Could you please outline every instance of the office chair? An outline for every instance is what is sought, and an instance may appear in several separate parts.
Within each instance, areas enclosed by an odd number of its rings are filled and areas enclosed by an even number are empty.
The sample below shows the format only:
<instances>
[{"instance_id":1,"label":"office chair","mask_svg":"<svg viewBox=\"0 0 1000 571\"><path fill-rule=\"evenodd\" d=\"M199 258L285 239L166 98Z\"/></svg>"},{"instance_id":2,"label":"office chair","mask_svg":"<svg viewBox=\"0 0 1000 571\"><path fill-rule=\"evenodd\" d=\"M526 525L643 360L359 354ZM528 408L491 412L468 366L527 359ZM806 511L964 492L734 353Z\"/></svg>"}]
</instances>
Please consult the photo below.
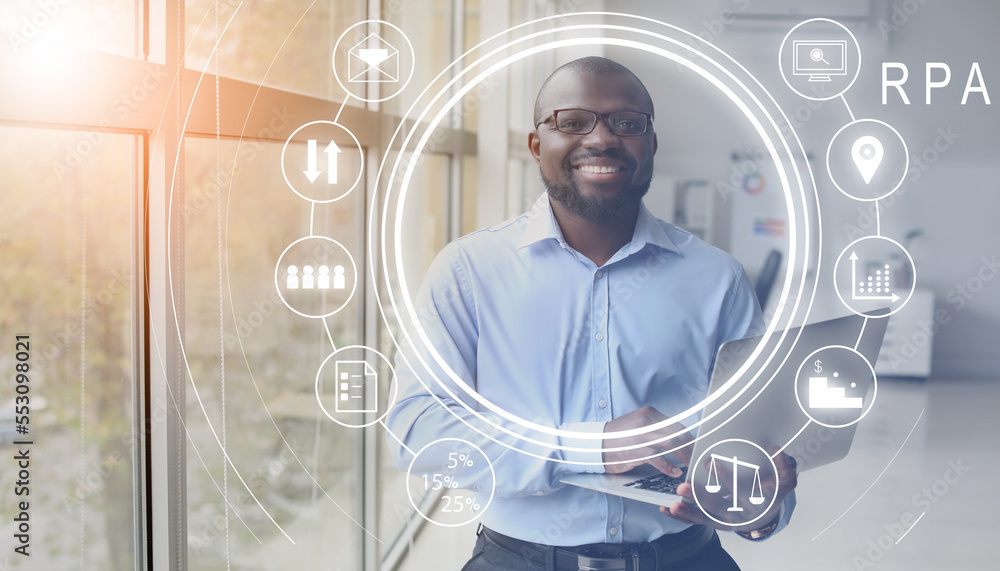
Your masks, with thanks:
<instances>
[{"instance_id":1,"label":"office chair","mask_svg":"<svg viewBox=\"0 0 1000 571\"><path fill-rule=\"evenodd\" d=\"M765 307L781 264L783 255L782 252L776 249L772 249L768 254L761 270L757 278L755 286L755 293L758 299L759 304L762 309Z\"/></svg>"}]
</instances>

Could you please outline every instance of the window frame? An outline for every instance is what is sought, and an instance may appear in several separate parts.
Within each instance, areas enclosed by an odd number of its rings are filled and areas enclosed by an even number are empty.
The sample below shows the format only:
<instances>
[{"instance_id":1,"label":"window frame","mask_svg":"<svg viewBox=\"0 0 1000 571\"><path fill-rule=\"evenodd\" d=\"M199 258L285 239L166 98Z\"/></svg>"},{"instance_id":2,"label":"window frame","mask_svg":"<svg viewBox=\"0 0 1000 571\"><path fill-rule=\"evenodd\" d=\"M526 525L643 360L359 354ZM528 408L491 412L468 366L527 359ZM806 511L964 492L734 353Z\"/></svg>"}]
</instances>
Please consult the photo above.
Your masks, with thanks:
<instances>
[{"instance_id":1,"label":"window frame","mask_svg":"<svg viewBox=\"0 0 1000 571\"><path fill-rule=\"evenodd\" d=\"M75 64L64 76L45 78L44 86L7 51L0 55L0 77L7 88L0 90L0 125L133 135L131 208L133 420L133 514L136 569L187 568L185 409L162 403L184 402L186 373L181 352L184 327L184 217L168 215L184 210L183 168L184 138L190 135L215 136L214 74L183 68L185 3L171 0L135 0L135 58L79 48L54 48ZM390 133L379 126L399 123L400 117L380 112L378 103L362 107L220 76L220 91L229 98L223 110L221 137L242 138L244 133L258 133L257 140L283 143L299 124L340 115L338 121L352 131L368 154L364 216L358 222L366 238L362 250L368 250L368 213L376 197L375 176ZM457 127L440 127L443 137L435 152L449 156L447 240L455 239L460 231L462 156L477 155L477 135L462 130L460 112ZM373 529L378 511L377 473L393 466L379 466L377 447L384 434L371 428L362 434L362 525ZM424 523L417 512L383 547L367 533L359 557L368 571L395 567L406 554L388 547L406 545ZM131 112L115 119L102 118L100 105L142 84L146 75L165 79L146 86L145 100ZM364 272L361 340L375 347L380 319L370 273ZM465 1L452 0L451 38L446 42L449 61L463 52ZM295 109L295 121L276 130L269 123L271 115L255 109ZM360 0L371 18L378 19L382 2ZM52 105L63 97L81 105ZM360 259L369 260L368 251L363 251Z\"/></svg>"}]
</instances>

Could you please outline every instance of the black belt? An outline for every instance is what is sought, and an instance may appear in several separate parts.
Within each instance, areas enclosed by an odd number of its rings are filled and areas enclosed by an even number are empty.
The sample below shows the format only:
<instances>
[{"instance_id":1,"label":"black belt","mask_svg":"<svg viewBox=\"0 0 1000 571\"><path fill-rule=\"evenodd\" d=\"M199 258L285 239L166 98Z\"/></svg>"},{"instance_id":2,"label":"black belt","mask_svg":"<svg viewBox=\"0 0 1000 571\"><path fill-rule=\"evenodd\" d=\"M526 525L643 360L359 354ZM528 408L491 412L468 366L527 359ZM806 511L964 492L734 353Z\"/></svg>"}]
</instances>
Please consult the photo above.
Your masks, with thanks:
<instances>
[{"instance_id":1,"label":"black belt","mask_svg":"<svg viewBox=\"0 0 1000 571\"><path fill-rule=\"evenodd\" d=\"M592 544L570 547L554 547L513 538L483 527L482 532L489 541L513 553L543 566L554 560L555 569L562 571L654 571L659 567L680 561L693 555L708 544L715 536L715 529L700 525L694 525L678 533L665 535L652 542L625 544Z\"/></svg>"}]
</instances>

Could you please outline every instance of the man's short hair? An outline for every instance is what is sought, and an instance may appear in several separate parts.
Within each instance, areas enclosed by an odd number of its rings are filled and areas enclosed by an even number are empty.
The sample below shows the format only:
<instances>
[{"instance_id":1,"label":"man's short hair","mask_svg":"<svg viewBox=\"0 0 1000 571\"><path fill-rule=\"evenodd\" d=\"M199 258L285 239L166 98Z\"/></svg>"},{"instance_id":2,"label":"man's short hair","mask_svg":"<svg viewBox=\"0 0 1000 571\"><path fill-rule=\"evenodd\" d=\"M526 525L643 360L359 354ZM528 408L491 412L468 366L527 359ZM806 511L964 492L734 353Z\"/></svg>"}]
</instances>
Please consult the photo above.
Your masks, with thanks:
<instances>
[{"instance_id":1,"label":"man's short hair","mask_svg":"<svg viewBox=\"0 0 1000 571\"><path fill-rule=\"evenodd\" d=\"M540 88L535 101L533 126L543 120L546 112L546 97L549 86L555 77L562 73L571 71L589 75L610 75L628 77L637 83L648 101L650 111L653 115L653 103L648 91L642 82L633 72L623 65L613 60L598 56L587 56L569 62L559 67L549 75Z\"/></svg>"}]
</instances>

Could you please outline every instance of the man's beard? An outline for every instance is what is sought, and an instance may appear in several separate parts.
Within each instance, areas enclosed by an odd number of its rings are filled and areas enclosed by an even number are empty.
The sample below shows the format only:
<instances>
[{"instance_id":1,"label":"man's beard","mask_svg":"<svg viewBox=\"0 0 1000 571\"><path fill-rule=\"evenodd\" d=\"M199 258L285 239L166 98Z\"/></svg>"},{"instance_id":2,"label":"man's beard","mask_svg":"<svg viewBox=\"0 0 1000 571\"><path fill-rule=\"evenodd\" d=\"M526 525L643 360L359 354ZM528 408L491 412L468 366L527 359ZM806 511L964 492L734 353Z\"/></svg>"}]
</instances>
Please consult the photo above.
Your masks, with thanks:
<instances>
[{"instance_id":1,"label":"man's beard","mask_svg":"<svg viewBox=\"0 0 1000 571\"><path fill-rule=\"evenodd\" d=\"M601 223L616 222L635 212L643 197L648 192L652 177L642 182L630 184L615 196L608 198L584 196L571 175L568 184L563 185L549 179L545 175L540 169L540 174L550 198L559 202L572 213L590 222ZM572 173L572 165L568 158L563 165L567 172Z\"/></svg>"}]
</instances>

